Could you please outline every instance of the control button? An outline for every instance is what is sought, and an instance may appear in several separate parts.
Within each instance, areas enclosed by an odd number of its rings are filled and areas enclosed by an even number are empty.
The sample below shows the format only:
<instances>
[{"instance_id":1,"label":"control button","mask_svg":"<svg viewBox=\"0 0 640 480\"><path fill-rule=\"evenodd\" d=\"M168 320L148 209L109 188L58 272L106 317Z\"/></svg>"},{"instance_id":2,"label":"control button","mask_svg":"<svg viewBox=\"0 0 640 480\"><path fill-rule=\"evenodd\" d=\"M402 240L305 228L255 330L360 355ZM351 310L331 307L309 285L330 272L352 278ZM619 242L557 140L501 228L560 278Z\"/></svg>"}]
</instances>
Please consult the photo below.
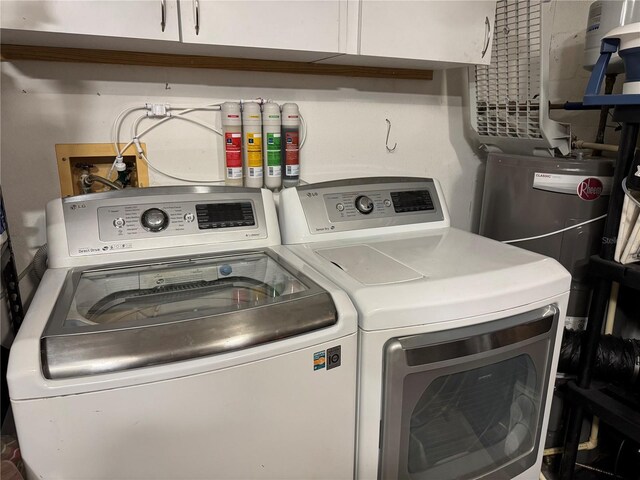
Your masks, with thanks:
<instances>
[{"instance_id":1,"label":"control button","mask_svg":"<svg viewBox=\"0 0 640 480\"><path fill-rule=\"evenodd\" d=\"M221 265L219 270L221 275L226 276L230 275L231 274L233 270L231 266L232 265L225 264L223 265Z\"/></svg>"},{"instance_id":2,"label":"control button","mask_svg":"<svg viewBox=\"0 0 640 480\"><path fill-rule=\"evenodd\" d=\"M341 212L342 211L343 211L345 207L344 206L342 203L338 203L336 206L336 209Z\"/></svg>"},{"instance_id":3,"label":"control button","mask_svg":"<svg viewBox=\"0 0 640 480\"><path fill-rule=\"evenodd\" d=\"M189 223L193 222L195 219L195 215L191 212L189 212L184 215L184 220Z\"/></svg>"},{"instance_id":4,"label":"control button","mask_svg":"<svg viewBox=\"0 0 640 480\"><path fill-rule=\"evenodd\" d=\"M118 217L114 219L113 222L114 227L119 228L125 227L124 226L126 222L122 217Z\"/></svg>"},{"instance_id":5,"label":"control button","mask_svg":"<svg viewBox=\"0 0 640 480\"><path fill-rule=\"evenodd\" d=\"M384 204L386 207L390 207L391 205L391 201L388 199L386 199L384 200Z\"/></svg>"},{"instance_id":6,"label":"control button","mask_svg":"<svg viewBox=\"0 0 640 480\"><path fill-rule=\"evenodd\" d=\"M355 200L355 206L358 211L363 214L370 214L374 208L374 204L372 200L368 197L364 195L360 195Z\"/></svg>"},{"instance_id":7,"label":"control button","mask_svg":"<svg viewBox=\"0 0 640 480\"><path fill-rule=\"evenodd\" d=\"M141 223L144 228L149 231L154 232L158 232L166 229L169 223L169 218L167 214L162 210L158 208L152 208L143 212L141 216Z\"/></svg>"}]
</instances>

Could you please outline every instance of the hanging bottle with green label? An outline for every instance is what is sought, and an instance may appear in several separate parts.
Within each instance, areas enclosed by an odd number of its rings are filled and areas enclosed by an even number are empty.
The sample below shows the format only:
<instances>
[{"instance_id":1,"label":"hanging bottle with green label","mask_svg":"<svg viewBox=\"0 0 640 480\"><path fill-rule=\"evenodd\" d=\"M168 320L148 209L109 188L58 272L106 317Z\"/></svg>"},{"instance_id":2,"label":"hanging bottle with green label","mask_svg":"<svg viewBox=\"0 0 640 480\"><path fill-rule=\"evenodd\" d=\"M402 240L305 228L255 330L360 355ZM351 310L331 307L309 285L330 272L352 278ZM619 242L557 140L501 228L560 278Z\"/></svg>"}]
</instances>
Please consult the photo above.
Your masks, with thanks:
<instances>
[{"instance_id":1,"label":"hanging bottle with green label","mask_svg":"<svg viewBox=\"0 0 640 480\"><path fill-rule=\"evenodd\" d=\"M264 186L272 190L276 190L280 188L282 184L282 164L281 141L281 117L279 104L268 102L263 105L262 119L263 127L263 151L264 173Z\"/></svg>"}]
</instances>

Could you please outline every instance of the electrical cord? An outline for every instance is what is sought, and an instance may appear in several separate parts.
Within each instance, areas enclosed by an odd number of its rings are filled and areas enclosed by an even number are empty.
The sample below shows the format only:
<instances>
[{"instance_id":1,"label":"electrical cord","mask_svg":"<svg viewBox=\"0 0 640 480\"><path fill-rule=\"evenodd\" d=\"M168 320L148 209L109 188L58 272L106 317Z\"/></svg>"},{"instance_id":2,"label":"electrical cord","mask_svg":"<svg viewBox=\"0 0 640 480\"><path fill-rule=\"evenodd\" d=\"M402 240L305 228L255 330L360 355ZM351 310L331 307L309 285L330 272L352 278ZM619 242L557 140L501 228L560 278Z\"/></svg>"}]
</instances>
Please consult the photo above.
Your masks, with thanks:
<instances>
[{"instance_id":1,"label":"electrical cord","mask_svg":"<svg viewBox=\"0 0 640 480\"><path fill-rule=\"evenodd\" d=\"M524 238L509 240L501 241L507 244L523 242L548 237L554 235L573 229L592 223L605 218L608 215L606 214L600 216L565 228L551 232L535 236Z\"/></svg>"}]
</instances>

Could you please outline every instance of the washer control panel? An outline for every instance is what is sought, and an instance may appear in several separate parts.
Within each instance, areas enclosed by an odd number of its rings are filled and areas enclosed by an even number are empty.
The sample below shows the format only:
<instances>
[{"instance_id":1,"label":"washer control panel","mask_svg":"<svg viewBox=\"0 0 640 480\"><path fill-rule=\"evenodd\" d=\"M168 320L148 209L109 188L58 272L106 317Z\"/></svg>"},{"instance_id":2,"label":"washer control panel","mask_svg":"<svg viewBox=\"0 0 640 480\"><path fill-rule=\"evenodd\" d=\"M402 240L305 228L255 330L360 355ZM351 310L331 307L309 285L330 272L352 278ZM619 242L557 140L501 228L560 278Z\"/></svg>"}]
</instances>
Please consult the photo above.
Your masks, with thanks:
<instances>
[{"instance_id":1,"label":"washer control panel","mask_svg":"<svg viewBox=\"0 0 640 480\"><path fill-rule=\"evenodd\" d=\"M298 187L298 195L311 233L322 233L363 229L389 226L442 221L444 217L434 182L430 179L384 177L380 178L337 181Z\"/></svg>"},{"instance_id":2,"label":"washer control panel","mask_svg":"<svg viewBox=\"0 0 640 480\"><path fill-rule=\"evenodd\" d=\"M97 211L100 239L106 241L117 240L123 238L151 238L159 236L192 234L207 230L249 228L255 227L255 217L253 204L249 201L243 202L220 202L204 203L194 202L164 203L156 205L139 204L119 205L104 207L98 207Z\"/></svg>"},{"instance_id":3,"label":"washer control panel","mask_svg":"<svg viewBox=\"0 0 640 480\"><path fill-rule=\"evenodd\" d=\"M127 192L116 194L97 194L63 199L63 212L70 255L82 255L168 246L250 240L267 237L261 192L251 191L229 191L223 187L196 187L212 191L193 193L185 187L181 190L177 187L146 188L146 192ZM158 190L159 195L150 195ZM178 195L182 190L188 193Z\"/></svg>"}]
</instances>

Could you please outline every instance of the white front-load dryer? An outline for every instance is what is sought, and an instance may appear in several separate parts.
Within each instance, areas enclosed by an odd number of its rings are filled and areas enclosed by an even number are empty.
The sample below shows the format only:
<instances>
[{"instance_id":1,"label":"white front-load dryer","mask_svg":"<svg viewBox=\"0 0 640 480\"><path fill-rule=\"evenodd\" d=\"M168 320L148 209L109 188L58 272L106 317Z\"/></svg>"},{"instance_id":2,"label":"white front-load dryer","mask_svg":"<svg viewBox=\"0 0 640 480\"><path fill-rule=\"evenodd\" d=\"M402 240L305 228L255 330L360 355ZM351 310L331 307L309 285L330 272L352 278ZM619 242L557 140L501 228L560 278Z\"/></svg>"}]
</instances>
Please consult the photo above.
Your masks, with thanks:
<instances>
[{"instance_id":1,"label":"white front-load dryer","mask_svg":"<svg viewBox=\"0 0 640 480\"><path fill-rule=\"evenodd\" d=\"M344 180L284 189L279 200L279 216L283 243L310 266L330 278L348 293L359 314L359 367L356 478L364 480L382 479L443 480L478 479L539 479L545 437L571 276L555 260L450 227L445 201L437 180L392 177Z\"/></svg>"},{"instance_id":2,"label":"white front-load dryer","mask_svg":"<svg viewBox=\"0 0 640 480\"><path fill-rule=\"evenodd\" d=\"M272 193L266 190L217 187L161 187L72 197L52 201L46 210L50 263L12 348L8 369L9 390L21 451L29 479L100 480L291 479L352 479L354 466L356 390L357 315L347 295L281 245Z\"/></svg>"}]
</instances>

